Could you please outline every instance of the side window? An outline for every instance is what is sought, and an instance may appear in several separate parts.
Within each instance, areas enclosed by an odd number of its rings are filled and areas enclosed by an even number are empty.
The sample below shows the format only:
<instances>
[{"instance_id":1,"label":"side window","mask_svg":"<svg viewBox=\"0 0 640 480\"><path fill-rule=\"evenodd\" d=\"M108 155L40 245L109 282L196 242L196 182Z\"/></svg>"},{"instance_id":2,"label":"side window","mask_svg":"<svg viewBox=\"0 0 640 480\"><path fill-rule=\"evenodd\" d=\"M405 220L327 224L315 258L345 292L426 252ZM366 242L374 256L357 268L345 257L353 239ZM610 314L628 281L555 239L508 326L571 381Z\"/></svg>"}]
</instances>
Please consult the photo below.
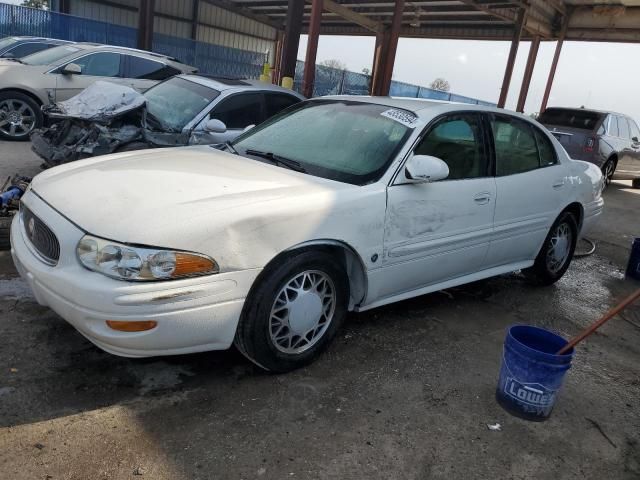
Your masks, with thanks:
<instances>
[{"instance_id":1,"label":"side window","mask_svg":"<svg viewBox=\"0 0 640 480\"><path fill-rule=\"evenodd\" d=\"M265 93L266 111L266 117L269 118L275 115L286 108L299 102L299 99L291 95L283 94Z\"/></svg>"},{"instance_id":2,"label":"side window","mask_svg":"<svg viewBox=\"0 0 640 480\"><path fill-rule=\"evenodd\" d=\"M618 137L619 135L617 117L613 115L609 115L609 125L608 134L611 136Z\"/></svg>"},{"instance_id":3,"label":"side window","mask_svg":"<svg viewBox=\"0 0 640 480\"><path fill-rule=\"evenodd\" d=\"M497 116L492 119L491 124L494 139L496 158L496 171L498 176L502 176L516 174L526 172L540 167L540 160L536 140L534 136L533 129L528 123L515 118L503 116Z\"/></svg>"},{"instance_id":4,"label":"side window","mask_svg":"<svg viewBox=\"0 0 640 480\"><path fill-rule=\"evenodd\" d=\"M243 129L250 125L257 125L262 122L262 93L255 93L237 94L221 101L213 110L210 115L210 119L216 119L220 120L230 129Z\"/></svg>"},{"instance_id":5,"label":"side window","mask_svg":"<svg viewBox=\"0 0 640 480\"><path fill-rule=\"evenodd\" d=\"M540 130L534 127L534 132L538 149L540 159L540 166L542 167L557 164L557 157L555 149L553 145L547 136L543 134Z\"/></svg>"},{"instance_id":6,"label":"side window","mask_svg":"<svg viewBox=\"0 0 640 480\"><path fill-rule=\"evenodd\" d=\"M181 73L180 71L174 68L152 60L128 55L128 67L124 77L137 79L162 80Z\"/></svg>"},{"instance_id":7,"label":"side window","mask_svg":"<svg viewBox=\"0 0 640 480\"><path fill-rule=\"evenodd\" d=\"M635 138L640 141L640 130L634 120L629 119L629 123L631 132L631 139Z\"/></svg>"},{"instance_id":8,"label":"side window","mask_svg":"<svg viewBox=\"0 0 640 480\"><path fill-rule=\"evenodd\" d=\"M82 69L81 74L84 75L108 77L118 77L120 74L120 66L121 58L120 54L109 52L101 52L88 55L77 59L71 62L78 64Z\"/></svg>"},{"instance_id":9,"label":"side window","mask_svg":"<svg viewBox=\"0 0 640 480\"><path fill-rule=\"evenodd\" d=\"M10 54L14 58L21 58L48 48L47 44L39 43L25 43L15 47L9 51L5 52L5 55Z\"/></svg>"},{"instance_id":10,"label":"side window","mask_svg":"<svg viewBox=\"0 0 640 480\"><path fill-rule=\"evenodd\" d=\"M630 138L630 132L626 117L618 116L617 119L618 119L618 123L619 135L621 138L628 139Z\"/></svg>"},{"instance_id":11,"label":"side window","mask_svg":"<svg viewBox=\"0 0 640 480\"><path fill-rule=\"evenodd\" d=\"M447 117L439 122L429 131L416 148L414 153L420 155L429 155L442 159L448 166L450 171L448 180L454 180L484 177L488 175L488 161L483 146L480 116L473 114L461 114Z\"/></svg>"}]
</instances>

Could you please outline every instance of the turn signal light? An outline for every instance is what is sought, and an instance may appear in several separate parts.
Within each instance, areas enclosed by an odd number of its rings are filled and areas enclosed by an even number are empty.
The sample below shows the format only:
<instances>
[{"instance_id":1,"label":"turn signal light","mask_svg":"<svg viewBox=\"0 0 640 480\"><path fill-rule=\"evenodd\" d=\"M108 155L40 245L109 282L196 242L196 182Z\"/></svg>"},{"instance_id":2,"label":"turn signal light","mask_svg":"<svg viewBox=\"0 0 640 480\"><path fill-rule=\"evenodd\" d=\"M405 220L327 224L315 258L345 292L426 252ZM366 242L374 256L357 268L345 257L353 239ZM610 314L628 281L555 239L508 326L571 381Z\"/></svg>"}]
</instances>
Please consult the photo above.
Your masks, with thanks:
<instances>
[{"instance_id":1,"label":"turn signal light","mask_svg":"<svg viewBox=\"0 0 640 480\"><path fill-rule=\"evenodd\" d=\"M172 277L180 277L200 274L213 273L217 273L219 270L217 264L212 260L203 256L184 253L175 253L175 268L172 274Z\"/></svg>"},{"instance_id":2,"label":"turn signal light","mask_svg":"<svg viewBox=\"0 0 640 480\"><path fill-rule=\"evenodd\" d=\"M117 331L128 332L139 332L151 330L157 326L157 321L121 321L107 320L106 323L108 327L112 329Z\"/></svg>"}]
</instances>

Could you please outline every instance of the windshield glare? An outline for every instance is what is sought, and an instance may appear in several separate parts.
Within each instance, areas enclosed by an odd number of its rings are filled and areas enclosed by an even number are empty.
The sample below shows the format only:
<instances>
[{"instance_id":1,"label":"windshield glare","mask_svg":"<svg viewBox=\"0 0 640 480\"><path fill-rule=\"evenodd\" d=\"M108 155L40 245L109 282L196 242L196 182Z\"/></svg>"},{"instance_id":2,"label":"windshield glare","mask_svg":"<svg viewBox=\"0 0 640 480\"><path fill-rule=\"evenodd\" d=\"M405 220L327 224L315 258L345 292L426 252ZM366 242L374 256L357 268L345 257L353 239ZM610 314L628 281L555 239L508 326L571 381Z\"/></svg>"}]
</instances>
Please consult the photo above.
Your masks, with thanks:
<instances>
[{"instance_id":1,"label":"windshield glare","mask_svg":"<svg viewBox=\"0 0 640 480\"><path fill-rule=\"evenodd\" d=\"M154 118L170 129L180 131L221 93L216 90L179 77L174 77L148 90L144 95L147 100L146 109Z\"/></svg>"},{"instance_id":2,"label":"windshield glare","mask_svg":"<svg viewBox=\"0 0 640 480\"><path fill-rule=\"evenodd\" d=\"M386 170L396 154L413 130L409 125L417 119L411 112L391 107L351 101L310 101L297 105L241 136L233 145L241 153L251 150L271 153L299 162L303 168L311 174L343 182L361 185L377 181Z\"/></svg>"},{"instance_id":3,"label":"windshield glare","mask_svg":"<svg viewBox=\"0 0 640 480\"><path fill-rule=\"evenodd\" d=\"M32 54L21 59L24 64L41 66L42 65L51 65L62 59L79 51L79 49L71 46L58 46Z\"/></svg>"},{"instance_id":4,"label":"windshield glare","mask_svg":"<svg viewBox=\"0 0 640 480\"><path fill-rule=\"evenodd\" d=\"M16 38L10 37L5 37L7 38L0 39L0 50L2 50L17 42Z\"/></svg>"}]
</instances>

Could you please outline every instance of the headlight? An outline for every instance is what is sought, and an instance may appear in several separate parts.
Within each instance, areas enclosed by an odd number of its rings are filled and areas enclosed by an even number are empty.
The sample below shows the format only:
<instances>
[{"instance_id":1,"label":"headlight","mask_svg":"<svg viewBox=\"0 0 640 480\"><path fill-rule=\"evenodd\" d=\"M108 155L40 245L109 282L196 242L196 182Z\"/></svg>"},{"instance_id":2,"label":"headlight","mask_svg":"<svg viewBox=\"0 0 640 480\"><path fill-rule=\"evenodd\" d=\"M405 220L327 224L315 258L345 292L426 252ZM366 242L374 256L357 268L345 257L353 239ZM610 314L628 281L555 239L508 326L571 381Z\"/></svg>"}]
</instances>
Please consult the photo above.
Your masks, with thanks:
<instances>
[{"instance_id":1,"label":"headlight","mask_svg":"<svg viewBox=\"0 0 640 480\"><path fill-rule=\"evenodd\" d=\"M144 281L163 280L196 276L218 273L219 268L216 262L207 256L195 253L145 247L136 247L120 244L88 235L85 235L80 241L77 247L77 255L82 265L89 269L117 279L135 281Z\"/></svg>"}]
</instances>

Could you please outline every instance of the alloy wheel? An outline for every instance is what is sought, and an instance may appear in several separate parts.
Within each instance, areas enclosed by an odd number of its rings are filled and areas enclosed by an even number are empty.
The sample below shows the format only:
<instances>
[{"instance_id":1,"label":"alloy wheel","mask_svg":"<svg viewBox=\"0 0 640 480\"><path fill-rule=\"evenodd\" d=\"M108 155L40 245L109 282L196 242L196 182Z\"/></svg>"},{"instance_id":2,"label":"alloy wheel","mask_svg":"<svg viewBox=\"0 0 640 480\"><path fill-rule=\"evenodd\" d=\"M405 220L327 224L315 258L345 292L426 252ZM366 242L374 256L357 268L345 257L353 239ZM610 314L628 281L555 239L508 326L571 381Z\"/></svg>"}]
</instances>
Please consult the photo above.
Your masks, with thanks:
<instances>
[{"instance_id":1,"label":"alloy wheel","mask_svg":"<svg viewBox=\"0 0 640 480\"><path fill-rule=\"evenodd\" d=\"M565 265L569 258L573 239L573 235L569 224L562 222L556 228L552 235L546 257L546 264L549 271L554 274L558 273Z\"/></svg>"},{"instance_id":2,"label":"alloy wheel","mask_svg":"<svg viewBox=\"0 0 640 480\"><path fill-rule=\"evenodd\" d=\"M28 135L34 129L36 122L36 116L31 106L22 100L12 99L7 99L0 102L0 131L5 134L11 137L20 137Z\"/></svg>"}]
</instances>

